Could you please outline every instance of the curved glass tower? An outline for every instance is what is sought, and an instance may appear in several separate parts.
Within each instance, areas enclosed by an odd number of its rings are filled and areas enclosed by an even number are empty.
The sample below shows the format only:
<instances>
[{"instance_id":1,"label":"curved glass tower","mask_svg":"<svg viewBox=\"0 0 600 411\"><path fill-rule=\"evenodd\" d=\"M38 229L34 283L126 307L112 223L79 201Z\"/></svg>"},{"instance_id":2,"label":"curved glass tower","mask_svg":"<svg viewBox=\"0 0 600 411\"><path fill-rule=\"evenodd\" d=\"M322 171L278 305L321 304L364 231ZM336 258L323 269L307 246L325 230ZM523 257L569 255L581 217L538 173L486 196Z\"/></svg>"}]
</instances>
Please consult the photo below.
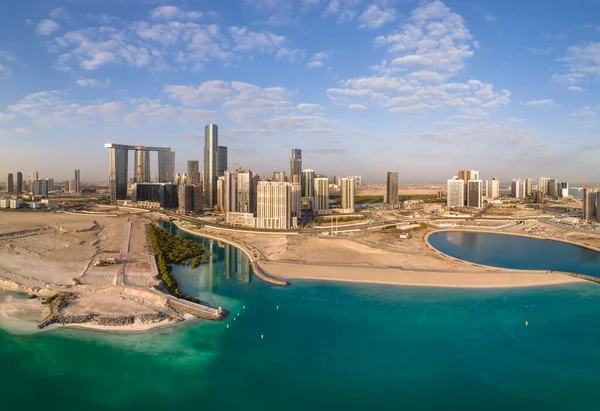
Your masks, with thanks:
<instances>
[{"instance_id":1,"label":"curved glass tower","mask_svg":"<svg viewBox=\"0 0 600 411\"><path fill-rule=\"evenodd\" d=\"M217 158L218 136L218 126L215 124L210 124L205 127L204 167L204 201L206 206L213 207L216 203L217 173Z\"/></svg>"}]
</instances>

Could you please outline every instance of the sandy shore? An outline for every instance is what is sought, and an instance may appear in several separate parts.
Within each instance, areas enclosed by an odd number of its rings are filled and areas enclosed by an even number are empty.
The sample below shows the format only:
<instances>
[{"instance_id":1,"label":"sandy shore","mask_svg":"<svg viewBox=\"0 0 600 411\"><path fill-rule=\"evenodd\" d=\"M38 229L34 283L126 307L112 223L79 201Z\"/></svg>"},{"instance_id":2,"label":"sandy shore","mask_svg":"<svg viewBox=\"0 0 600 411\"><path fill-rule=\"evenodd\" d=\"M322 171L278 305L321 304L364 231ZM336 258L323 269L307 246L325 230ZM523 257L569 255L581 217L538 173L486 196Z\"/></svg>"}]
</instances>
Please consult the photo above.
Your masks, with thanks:
<instances>
[{"instance_id":1,"label":"sandy shore","mask_svg":"<svg viewBox=\"0 0 600 411\"><path fill-rule=\"evenodd\" d=\"M383 269L363 267L342 267L320 266L313 265L307 266L297 264L277 262L263 262L259 265L269 273L285 279L299 279L381 284L412 286L468 288L500 288L523 287L554 285L586 281L558 273L520 272L431 272L418 272L387 268Z\"/></svg>"}]
</instances>

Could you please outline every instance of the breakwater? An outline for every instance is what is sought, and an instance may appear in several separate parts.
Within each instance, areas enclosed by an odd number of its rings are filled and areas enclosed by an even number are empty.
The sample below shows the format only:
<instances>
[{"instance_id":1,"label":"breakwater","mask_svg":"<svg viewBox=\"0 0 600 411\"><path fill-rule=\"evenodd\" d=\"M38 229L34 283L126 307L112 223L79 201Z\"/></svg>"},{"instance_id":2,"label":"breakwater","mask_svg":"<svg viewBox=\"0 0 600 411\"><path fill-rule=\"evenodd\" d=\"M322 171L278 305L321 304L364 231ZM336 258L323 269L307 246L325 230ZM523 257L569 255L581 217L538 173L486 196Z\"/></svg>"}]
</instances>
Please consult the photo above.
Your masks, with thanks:
<instances>
[{"instance_id":1,"label":"breakwater","mask_svg":"<svg viewBox=\"0 0 600 411\"><path fill-rule=\"evenodd\" d=\"M167 302L167 306L177 311L193 315L199 318L216 321L222 321L229 315L228 311L221 308L220 307L216 309L198 304L174 298L168 298Z\"/></svg>"}]
</instances>

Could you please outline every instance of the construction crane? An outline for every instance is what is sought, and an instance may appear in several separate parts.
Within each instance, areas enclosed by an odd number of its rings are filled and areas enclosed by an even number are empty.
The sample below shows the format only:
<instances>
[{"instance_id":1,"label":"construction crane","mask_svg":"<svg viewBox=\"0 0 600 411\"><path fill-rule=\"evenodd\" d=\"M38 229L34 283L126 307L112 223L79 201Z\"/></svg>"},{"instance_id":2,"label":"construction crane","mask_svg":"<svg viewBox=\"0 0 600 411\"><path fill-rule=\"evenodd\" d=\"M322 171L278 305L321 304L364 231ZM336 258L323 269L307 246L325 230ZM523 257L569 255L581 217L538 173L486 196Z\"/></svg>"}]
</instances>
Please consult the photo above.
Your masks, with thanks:
<instances>
[{"instance_id":1,"label":"construction crane","mask_svg":"<svg viewBox=\"0 0 600 411\"><path fill-rule=\"evenodd\" d=\"M582 189L585 188L585 183L589 182L589 181L584 179L584 180L581 181L582 185Z\"/></svg>"}]
</instances>

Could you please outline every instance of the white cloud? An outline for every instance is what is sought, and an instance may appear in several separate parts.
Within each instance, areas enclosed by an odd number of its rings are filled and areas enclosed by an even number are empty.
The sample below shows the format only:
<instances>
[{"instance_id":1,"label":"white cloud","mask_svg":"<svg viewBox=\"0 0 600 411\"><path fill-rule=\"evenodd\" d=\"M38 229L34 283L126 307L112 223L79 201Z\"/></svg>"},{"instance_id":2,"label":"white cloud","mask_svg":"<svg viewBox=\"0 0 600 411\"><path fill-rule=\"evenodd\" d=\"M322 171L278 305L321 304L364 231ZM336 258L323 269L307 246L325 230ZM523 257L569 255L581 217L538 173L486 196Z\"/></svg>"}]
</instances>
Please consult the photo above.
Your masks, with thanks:
<instances>
[{"instance_id":1,"label":"white cloud","mask_svg":"<svg viewBox=\"0 0 600 411\"><path fill-rule=\"evenodd\" d=\"M149 16L152 19L156 20L160 19L169 20L194 20L202 17L203 13L196 11L185 11L176 6L167 5L158 7L150 11Z\"/></svg>"},{"instance_id":2,"label":"white cloud","mask_svg":"<svg viewBox=\"0 0 600 411\"><path fill-rule=\"evenodd\" d=\"M92 88L101 87L107 87L110 83L110 79L106 79L102 80L99 79L81 78L76 81L77 86L78 85L84 87L94 87Z\"/></svg>"},{"instance_id":3,"label":"white cloud","mask_svg":"<svg viewBox=\"0 0 600 411\"><path fill-rule=\"evenodd\" d=\"M11 120L15 117L14 114L8 113L4 113L0 112L0 122L5 121Z\"/></svg>"},{"instance_id":4,"label":"white cloud","mask_svg":"<svg viewBox=\"0 0 600 411\"><path fill-rule=\"evenodd\" d=\"M589 105L587 105L575 110L568 114L573 117L591 117L600 116L600 105L593 106Z\"/></svg>"},{"instance_id":5,"label":"white cloud","mask_svg":"<svg viewBox=\"0 0 600 411\"><path fill-rule=\"evenodd\" d=\"M330 54L326 51L322 51L313 55L310 60L305 67L310 68L320 68L324 66L324 60L328 59Z\"/></svg>"},{"instance_id":6,"label":"white cloud","mask_svg":"<svg viewBox=\"0 0 600 411\"><path fill-rule=\"evenodd\" d=\"M554 106L555 104L554 100L550 99L545 99L537 100L533 99L525 102L520 102L521 105L528 106Z\"/></svg>"},{"instance_id":7,"label":"white cloud","mask_svg":"<svg viewBox=\"0 0 600 411\"><path fill-rule=\"evenodd\" d=\"M59 20L61 19L66 20L70 18L70 15L65 8L61 7L53 9L49 12L49 16L53 19Z\"/></svg>"},{"instance_id":8,"label":"white cloud","mask_svg":"<svg viewBox=\"0 0 600 411\"><path fill-rule=\"evenodd\" d=\"M558 74L553 75L553 80L566 86L573 86L585 81L592 81L600 79L600 42L586 42L579 45L567 47L566 56L560 59L565 65L566 73Z\"/></svg>"},{"instance_id":9,"label":"white cloud","mask_svg":"<svg viewBox=\"0 0 600 411\"><path fill-rule=\"evenodd\" d=\"M163 87L163 91L168 95L170 99L178 100L187 105L197 107L203 104L210 104L221 103L233 93L228 82L216 80L212 81L207 81L198 86L172 85L167 85Z\"/></svg>"},{"instance_id":10,"label":"white cloud","mask_svg":"<svg viewBox=\"0 0 600 411\"><path fill-rule=\"evenodd\" d=\"M362 14L359 19L360 24L359 27L362 28L376 29L382 26L387 23L395 20L395 13L393 9L383 9L379 8L376 4L372 4Z\"/></svg>"},{"instance_id":11,"label":"white cloud","mask_svg":"<svg viewBox=\"0 0 600 411\"><path fill-rule=\"evenodd\" d=\"M275 58L287 60L291 62L305 58L306 54L304 50L300 49L296 49L280 48L275 54Z\"/></svg>"},{"instance_id":12,"label":"white cloud","mask_svg":"<svg viewBox=\"0 0 600 411\"><path fill-rule=\"evenodd\" d=\"M38 34L43 35L49 35L60 28L60 25L54 21L49 19L45 19L45 20L40 21L37 27L37 30Z\"/></svg>"},{"instance_id":13,"label":"white cloud","mask_svg":"<svg viewBox=\"0 0 600 411\"><path fill-rule=\"evenodd\" d=\"M359 5L364 1L360 0L329 0L328 4L323 13L326 16L330 15L337 16L337 21L341 23L342 22L347 22L353 20L358 13L358 9Z\"/></svg>"},{"instance_id":14,"label":"white cloud","mask_svg":"<svg viewBox=\"0 0 600 411\"><path fill-rule=\"evenodd\" d=\"M302 103L297 105L297 109L298 109L305 112L312 113L317 113L321 111L323 107L319 104Z\"/></svg>"},{"instance_id":15,"label":"white cloud","mask_svg":"<svg viewBox=\"0 0 600 411\"><path fill-rule=\"evenodd\" d=\"M487 22L494 23L496 22L496 17L494 15L490 14L486 14L485 16L484 14L484 18Z\"/></svg>"},{"instance_id":16,"label":"white cloud","mask_svg":"<svg viewBox=\"0 0 600 411\"><path fill-rule=\"evenodd\" d=\"M23 134L27 132L28 131L26 128L22 127L18 127L16 128L15 128L3 130L0 129L0 137L6 137L11 136L17 134Z\"/></svg>"},{"instance_id":17,"label":"white cloud","mask_svg":"<svg viewBox=\"0 0 600 411\"><path fill-rule=\"evenodd\" d=\"M278 49L283 47L287 40L285 36L280 36L270 32L254 32L245 27L231 27L229 30L232 36L234 43L234 50L249 51L257 50L263 52L276 52Z\"/></svg>"},{"instance_id":18,"label":"white cloud","mask_svg":"<svg viewBox=\"0 0 600 411\"><path fill-rule=\"evenodd\" d=\"M528 49L531 53L541 55L545 55L551 53L552 49L552 47L539 48L535 48L531 47L533 48L528 48Z\"/></svg>"},{"instance_id":19,"label":"white cloud","mask_svg":"<svg viewBox=\"0 0 600 411\"><path fill-rule=\"evenodd\" d=\"M568 89L566 90L574 92L579 92L583 90L581 87L575 86L570 86L566 88Z\"/></svg>"},{"instance_id":20,"label":"white cloud","mask_svg":"<svg viewBox=\"0 0 600 411\"><path fill-rule=\"evenodd\" d=\"M349 104L348 107L349 109L354 110L365 110L367 107L363 105L359 104Z\"/></svg>"}]
</instances>

